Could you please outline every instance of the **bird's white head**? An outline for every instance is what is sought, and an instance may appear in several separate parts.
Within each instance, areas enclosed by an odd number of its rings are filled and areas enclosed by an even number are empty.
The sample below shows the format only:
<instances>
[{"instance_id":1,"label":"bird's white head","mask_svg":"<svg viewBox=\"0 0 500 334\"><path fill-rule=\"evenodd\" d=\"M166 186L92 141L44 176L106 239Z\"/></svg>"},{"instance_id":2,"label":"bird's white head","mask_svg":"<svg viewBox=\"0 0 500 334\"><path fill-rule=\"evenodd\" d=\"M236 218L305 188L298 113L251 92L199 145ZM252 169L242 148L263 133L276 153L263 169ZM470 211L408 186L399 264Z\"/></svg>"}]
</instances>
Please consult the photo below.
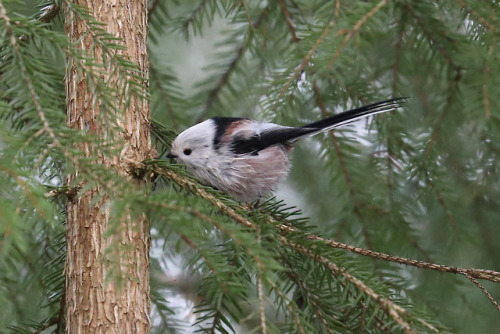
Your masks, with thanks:
<instances>
[{"instance_id":1,"label":"bird's white head","mask_svg":"<svg viewBox=\"0 0 500 334\"><path fill-rule=\"evenodd\" d=\"M170 151L166 157L175 158L180 162L188 167L199 168L206 166L210 159L214 159L214 152L213 143L216 130L212 120L209 119L187 129L178 135L173 142Z\"/></svg>"}]
</instances>

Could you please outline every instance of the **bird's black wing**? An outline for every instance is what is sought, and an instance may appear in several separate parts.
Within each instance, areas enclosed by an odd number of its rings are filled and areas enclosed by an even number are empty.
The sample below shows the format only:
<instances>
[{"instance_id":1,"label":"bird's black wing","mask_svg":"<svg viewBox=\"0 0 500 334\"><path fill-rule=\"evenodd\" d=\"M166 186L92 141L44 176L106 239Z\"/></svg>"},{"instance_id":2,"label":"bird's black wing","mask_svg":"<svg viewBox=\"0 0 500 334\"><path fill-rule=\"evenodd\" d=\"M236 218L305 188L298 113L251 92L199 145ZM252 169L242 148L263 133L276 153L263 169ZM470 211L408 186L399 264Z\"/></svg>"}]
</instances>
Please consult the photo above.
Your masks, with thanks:
<instances>
[{"instance_id":1,"label":"bird's black wing","mask_svg":"<svg viewBox=\"0 0 500 334\"><path fill-rule=\"evenodd\" d=\"M236 134L231 141L230 146L231 151L237 154L252 154L257 155L259 151L276 144L280 144L284 145L295 139L313 131L317 131L317 129L311 129L287 127L278 127L266 130L259 134L255 134L249 137L243 134L241 135Z\"/></svg>"}]
</instances>

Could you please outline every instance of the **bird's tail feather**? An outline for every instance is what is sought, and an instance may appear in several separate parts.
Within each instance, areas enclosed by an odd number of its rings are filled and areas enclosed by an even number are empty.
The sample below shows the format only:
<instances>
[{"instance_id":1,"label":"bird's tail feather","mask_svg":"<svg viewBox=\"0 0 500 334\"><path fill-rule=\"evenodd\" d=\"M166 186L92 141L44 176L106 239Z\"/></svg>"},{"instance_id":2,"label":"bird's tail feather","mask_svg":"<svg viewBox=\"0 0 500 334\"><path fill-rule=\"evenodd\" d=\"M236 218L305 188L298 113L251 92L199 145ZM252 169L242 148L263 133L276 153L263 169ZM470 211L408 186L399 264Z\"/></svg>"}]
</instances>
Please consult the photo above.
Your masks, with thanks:
<instances>
[{"instance_id":1,"label":"bird's tail feather","mask_svg":"<svg viewBox=\"0 0 500 334\"><path fill-rule=\"evenodd\" d=\"M342 125L356 120L369 115L391 111L399 107L401 103L405 98L396 98L379 102L343 112L319 121L311 123L301 127L296 128L292 127L279 127L264 131L258 137L237 141L237 145L233 145L235 150L239 153L257 152L272 145L279 144L292 143L303 137L313 135Z\"/></svg>"},{"instance_id":2,"label":"bird's tail feather","mask_svg":"<svg viewBox=\"0 0 500 334\"><path fill-rule=\"evenodd\" d=\"M360 118L375 114L382 113L394 110L400 107L401 103L407 99L407 97L403 97L401 98L395 98L363 106L355 109L349 110L321 120L302 126L302 128L312 129L310 130L309 135L324 131L349 123L357 120Z\"/></svg>"}]
</instances>

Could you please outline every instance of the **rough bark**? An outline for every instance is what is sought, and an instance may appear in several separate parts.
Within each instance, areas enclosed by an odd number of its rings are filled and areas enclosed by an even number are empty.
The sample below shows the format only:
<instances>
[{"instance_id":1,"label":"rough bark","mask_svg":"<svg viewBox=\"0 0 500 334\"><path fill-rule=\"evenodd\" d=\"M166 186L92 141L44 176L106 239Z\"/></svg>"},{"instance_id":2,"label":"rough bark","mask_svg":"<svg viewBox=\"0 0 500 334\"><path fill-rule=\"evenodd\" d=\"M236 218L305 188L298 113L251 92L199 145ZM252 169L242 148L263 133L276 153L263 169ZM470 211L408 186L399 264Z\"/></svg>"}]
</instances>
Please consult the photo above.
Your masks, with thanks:
<instances>
[{"instance_id":1,"label":"rough bark","mask_svg":"<svg viewBox=\"0 0 500 334\"><path fill-rule=\"evenodd\" d=\"M150 245L148 222L144 215L133 217L126 209L121 217L112 217L111 201L119 201L119 194L109 194L109 188L97 186L68 200L66 207L67 225L67 255L65 269L66 280L65 297L66 333L146 333L150 332L149 263L149 249ZM151 150L149 126L150 116L149 102L134 96L126 107L120 104L119 126L122 130L115 133L123 144L117 157L108 157L95 151L87 144L80 144L80 148L89 155L97 156L98 162L138 187L145 187L145 182L135 177L132 171L146 158L151 158ZM126 55L127 59L137 64L146 79L148 68L146 41L147 31L147 2L143 0L125 0L95 1L75 0L74 4L88 8L96 20L106 24L103 28L113 35L123 40L115 42L125 45L127 49L112 52ZM74 63L69 63L67 70L66 80L67 100L67 123L69 127L84 130L108 140L109 129L101 123L99 115L102 111L102 107L89 90L87 77L78 72ZM103 62L101 48L94 43L88 24L66 7L66 19L65 28L70 40L77 41L78 46L90 53L99 62ZM120 80L113 72L101 75L108 85L123 89L124 80ZM110 219L118 219L111 236L104 236L111 224ZM76 176L69 175L67 181L70 185ZM145 78L142 85L148 84Z\"/></svg>"}]
</instances>

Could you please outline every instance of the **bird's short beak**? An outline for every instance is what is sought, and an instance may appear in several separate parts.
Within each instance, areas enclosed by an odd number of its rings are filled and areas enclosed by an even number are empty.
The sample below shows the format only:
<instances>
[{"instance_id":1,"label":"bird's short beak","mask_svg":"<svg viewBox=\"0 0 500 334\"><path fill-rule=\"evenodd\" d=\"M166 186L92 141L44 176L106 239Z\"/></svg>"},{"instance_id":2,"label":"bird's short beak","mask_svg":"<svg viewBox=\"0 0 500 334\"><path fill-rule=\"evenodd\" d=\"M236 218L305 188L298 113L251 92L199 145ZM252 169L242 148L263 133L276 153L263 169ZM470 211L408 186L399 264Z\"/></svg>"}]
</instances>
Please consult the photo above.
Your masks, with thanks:
<instances>
[{"instance_id":1,"label":"bird's short beak","mask_svg":"<svg viewBox=\"0 0 500 334\"><path fill-rule=\"evenodd\" d=\"M177 156L173 154L171 153L173 152L168 152L166 156L166 157L170 159L177 158Z\"/></svg>"}]
</instances>

